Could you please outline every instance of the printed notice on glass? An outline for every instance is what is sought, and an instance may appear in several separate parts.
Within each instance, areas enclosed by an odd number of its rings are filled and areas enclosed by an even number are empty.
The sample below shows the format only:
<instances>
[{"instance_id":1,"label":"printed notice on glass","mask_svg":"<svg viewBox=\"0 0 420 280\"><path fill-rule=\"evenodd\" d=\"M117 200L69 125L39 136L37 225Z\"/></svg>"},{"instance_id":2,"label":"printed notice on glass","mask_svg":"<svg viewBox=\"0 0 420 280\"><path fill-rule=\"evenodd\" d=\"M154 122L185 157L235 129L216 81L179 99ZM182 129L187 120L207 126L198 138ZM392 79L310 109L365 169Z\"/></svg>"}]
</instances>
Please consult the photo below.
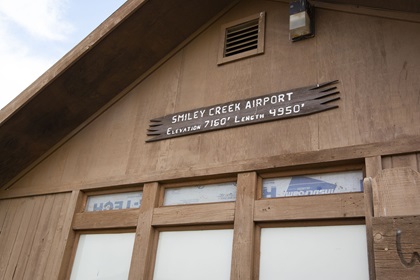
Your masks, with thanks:
<instances>
[{"instance_id":1,"label":"printed notice on glass","mask_svg":"<svg viewBox=\"0 0 420 280\"><path fill-rule=\"evenodd\" d=\"M297 176L280 178L264 179L263 182L262 198L288 197L291 196L300 196L319 195L340 193L361 192L363 191L363 175L362 171L348 171L344 172L318 174L303 176Z\"/></svg>"},{"instance_id":2,"label":"printed notice on glass","mask_svg":"<svg viewBox=\"0 0 420 280\"><path fill-rule=\"evenodd\" d=\"M105 195L89 196L86 205L85 211L90 212L96 211L119 210L126 209L139 208L141 204L142 198L142 192L127 192L129 193L106 194Z\"/></svg>"},{"instance_id":3,"label":"printed notice on glass","mask_svg":"<svg viewBox=\"0 0 420 280\"><path fill-rule=\"evenodd\" d=\"M175 205L194 204L208 203L236 201L236 182L230 182L226 183L217 184L194 186L190 187L170 188L165 189L164 201L163 206Z\"/></svg>"}]
</instances>

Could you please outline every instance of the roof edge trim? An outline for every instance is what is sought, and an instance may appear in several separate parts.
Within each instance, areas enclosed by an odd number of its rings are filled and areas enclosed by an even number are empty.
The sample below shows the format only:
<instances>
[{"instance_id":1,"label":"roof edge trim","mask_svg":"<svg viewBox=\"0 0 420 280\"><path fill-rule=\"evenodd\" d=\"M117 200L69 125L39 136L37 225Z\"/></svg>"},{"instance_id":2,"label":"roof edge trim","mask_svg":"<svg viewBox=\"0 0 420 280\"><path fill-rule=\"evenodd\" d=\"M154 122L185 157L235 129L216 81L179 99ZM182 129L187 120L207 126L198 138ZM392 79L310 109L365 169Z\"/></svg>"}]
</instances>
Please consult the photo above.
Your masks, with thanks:
<instances>
[{"instance_id":1,"label":"roof edge trim","mask_svg":"<svg viewBox=\"0 0 420 280\"><path fill-rule=\"evenodd\" d=\"M113 30L128 18L133 13L150 0L133 0L131 1L127 1L122 5L79 43L68 52L31 84L10 102L5 107L0 110L0 126L22 108L47 86L81 58L89 52Z\"/></svg>"}]
</instances>

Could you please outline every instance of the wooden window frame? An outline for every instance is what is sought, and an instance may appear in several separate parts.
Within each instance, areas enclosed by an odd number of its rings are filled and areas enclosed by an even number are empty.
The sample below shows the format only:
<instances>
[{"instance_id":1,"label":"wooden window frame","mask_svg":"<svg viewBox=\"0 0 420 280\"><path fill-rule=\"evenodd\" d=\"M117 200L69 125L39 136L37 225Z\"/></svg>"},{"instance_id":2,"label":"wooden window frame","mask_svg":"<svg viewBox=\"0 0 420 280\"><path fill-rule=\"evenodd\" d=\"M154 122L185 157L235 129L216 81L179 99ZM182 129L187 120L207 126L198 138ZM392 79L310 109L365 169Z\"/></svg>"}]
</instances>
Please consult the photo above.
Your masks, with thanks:
<instances>
[{"instance_id":1,"label":"wooden window frame","mask_svg":"<svg viewBox=\"0 0 420 280\"><path fill-rule=\"evenodd\" d=\"M184 231L207 230L211 230L230 229L235 230L232 222L227 224L214 224L216 225L208 224L193 225L179 226L172 226L168 225L160 227L156 227L156 232L153 239L152 248L153 248L151 257L150 258L149 270L147 276L143 279L149 280L153 280L154 273L156 261L157 251L159 240L159 236L161 232Z\"/></svg>"},{"instance_id":2,"label":"wooden window frame","mask_svg":"<svg viewBox=\"0 0 420 280\"><path fill-rule=\"evenodd\" d=\"M344 219L340 218L334 219L317 219L305 220L285 221L267 222L261 223L257 223L255 227L255 246L254 244L255 251L258 256L255 260L253 266L254 271L253 275L253 279L259 279L260 259L261 232L262 228L300 227L319 226L329 226L352 225L366 225L365 217L357 217L355 218L348 218Z\"/></svg>"},{"instance_id":3,"label":"wooden window frame","mask_svg":"<svg viewBox=\"0 0 420 280\"><path fill-rule=\"evenodd\" d=\"M69 263L67 264L66 275L64 279L70 279L72 271L73 266L75 259L80 238L80 236L86 234L86 235L91 234L108 234L129 233L135 233L135 228L126 228L106 229L102 229L102 228L98 230L78 230L76 231L71 253L71 257Z\"/></svg>"},{"instance_id":4,"label":"wooden window frame","mask_svg":"<svg viewBox=\"0 0 420 280\"><path fill-rule=\"evenodd\" d=\"M223 183L237 182L237 177L235 176L226 176L228 177L219 178L215 178L200 180L195 180L180 182L171 182L165 183L160 185L159 200L159 207L171 207L191 205L213 204L224 203L230 203L228 202L220 202L202 203L198 203L174 205L163 205L164 203L164 198L166 189L172 188L191 187L192 187L200 185L206 186L204 185L209 185Z\"/></svg>"},{"instance_id":5,"label":"wooden window frame","mask_svg":"<svg viewBox=\"0 0 420 280\"><path fill-rule=\"evenodd\" d=\"M218 61L218 65L221 65L230 62L245 58L250 57L264 53L265 45L264 40L265 42L265 22L266 12L262 12L231 22L224 24L221 26L219 46ZM233 55L226 57L225 56L226 33L228 29L236 26L256 19L258 19L258 41L257 48L252 50L246 51Z\"/></svg>"},{"instance_id":6,"label":"wooden window frame","mask_svg":"<svg viewBox=\"0 0 420 280\"><path fill-rule=\"evenodd\" d=\"M63 260L60 272L66 270L67 280L70 275L80 234L91 233L126 232L136 232L130 270L129 279L152 279L153 275L159 233L163 231L217 229L233 228L233 240L231 274L231 279L259 279L259 252L261 228L283 226L303 226L311 224L326 224L330 225L358 223L365 223L368 231L369 221L365 213L365 193L344 193L323 195L273 198L261 198L262 190L262 179L268 178L327 173L362 169L365 177L365 163L360 160L351 161L291 167L273 170L254 171L207 178L187 178L159 183L154 182L123 188L110 188L97 191L78 191L74 194L75 208L70 236L67 248L67 258ZM235 202L221 202L197 204L162 206L165 189L237 181L237 194ZM87 196L137 191L143 190L143 200L140 208L94 212L84 212ZM71 253L69 257L68 249Z\"/></svg>"},{"instance_id":7,"label":"wooden window frame","mask_svg":"<svg viewBox=\"0 0 420 280\"><path fill-rule=\"evenodd\" d=\"M83 198L82 203L78 209L77 210L82 213L87 212L85 210L88 198L91 196L108 195L119 194L123 193L136 192L143 191L143 185L139 184L141 185L136 185L131 187L111 188L102 189L98 190L87 190L82 192L83 194ZM118 209L116 210L107 210L104 212L115 211L123 211Z\"/></svg>"}]
</instances>

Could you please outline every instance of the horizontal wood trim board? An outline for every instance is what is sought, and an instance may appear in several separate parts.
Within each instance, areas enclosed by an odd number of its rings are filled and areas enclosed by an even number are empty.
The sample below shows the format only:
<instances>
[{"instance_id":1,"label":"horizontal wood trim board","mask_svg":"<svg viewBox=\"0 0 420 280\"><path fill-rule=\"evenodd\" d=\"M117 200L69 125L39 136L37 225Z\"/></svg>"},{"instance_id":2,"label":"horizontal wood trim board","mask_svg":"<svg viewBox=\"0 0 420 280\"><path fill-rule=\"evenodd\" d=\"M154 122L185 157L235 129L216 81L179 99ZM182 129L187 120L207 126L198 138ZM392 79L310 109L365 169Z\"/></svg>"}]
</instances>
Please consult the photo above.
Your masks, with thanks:
<instances>
[{"instance_id":1,"label":"horizontal wood trim board","mask_svg":"<svg viewBox=\"0 0 420 280\"><path fill-rule=\"evenodd\" d=\"M259 200L255 201L254 222L260 222L306 219L319 219L340 218L344 217L348 218L353 217L364 217L364 197L363 193L351 193L347 194L324 195L316 196L292 197Z\"/></svg>"},{"instance_id":2,"label":"horizontal wood trim board","mask_svg":"<svg viewBox=\"0 0 420 280\"><path fill-rule=\"evenodd\" d=\"M420 136L412 136L385 142L365 144L323 150L289 154L284 154L268 157L258 158L232 162L225 164L217 164L203 168L188 167L187 169L182 170L159 172L130 176L126 174L109 178L101 178L96 181L86 182L78 182L63 186L58 185L50 186L33 186L29 189L13 188L4 191L0 191L0 199L45 194L67 192L73 190L92 190L98 188L104 188L114 186L126 186L149 182L189 179L207 176L208 177L217 175L230 174L242 172L268 170L277 168L298 166L300 165L320 163L328 163L356 159L363 159L367 157L418 152L420 152Z\"/></svg>"},{"instance_id":3,"label":"horizontal wood trim board","mask_svg":"<svg viewBox=\"0 0 420 280\"><path fill-rule=\"evenodd\" d=\"M377 279L419 279L420 271L420 216L405 216L403 217L387 217L373 218L372 222L374 243L374 249L376 273Z\"/></svg>"},{"instance_id":4,"label":"horizontal wood trim board","mask_svg":"<svg viewBox=\"0 0 420 280\"><path fill-rule=\"evenodd\" d=\"M135 228L137 225L139 213L139 209L131 209L129 210L107 211L95 212L91 212L79 213L75 214L73 225L73 230L86 230L103 229L126 228Z\"/></svg>"},{"instance_id":5,"label":"horizontal wood trim board","mask_svg":"<svg viewBox=\"0 0 420 280\"><path fill-rule=\"evenodd\" d=\"M235 202L231 202L227 203L210 204L194 205L171 206L156 208L154 210L152 225L155 226L184 225L206 224L227 223L233 223L234 219Z\"/></svg>"}]
</instances>

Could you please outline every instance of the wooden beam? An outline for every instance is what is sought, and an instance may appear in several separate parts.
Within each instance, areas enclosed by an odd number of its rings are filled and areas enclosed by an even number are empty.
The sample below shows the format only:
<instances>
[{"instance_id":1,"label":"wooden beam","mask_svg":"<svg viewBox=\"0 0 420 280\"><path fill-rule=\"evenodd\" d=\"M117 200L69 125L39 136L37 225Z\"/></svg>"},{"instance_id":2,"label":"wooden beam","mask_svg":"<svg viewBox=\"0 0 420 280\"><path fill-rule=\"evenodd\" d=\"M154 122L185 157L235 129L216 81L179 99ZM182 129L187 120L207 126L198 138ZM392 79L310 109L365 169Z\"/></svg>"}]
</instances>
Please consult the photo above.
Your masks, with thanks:
<instances>
[{"instance_id":1,"label":"wooden beam","mask_svg":"<svg viewBox=\"0 0 420 280\"><path fill-rule=\"evenodd\" d=\"M283 221L289 220L312 219L350 218L364 217L365 213L364 206L364 197L363 193L349 193L347 194L337 194L314 196L294 197L267 199L259 200L255 201L255 212L254 219L256 222Z\"/></svg>"},{"instance_id":2,"label":"wooden beam","mask_svg":"<svg viewBox=\"0 0 420 280\"><path fill-rule=\"evenodd\" d=\"M159 192L159 183L150 183L144 185L142 203L138 217L135 242L134 241L133 255L131 262L129 277L130 280L139 279L148 279L148 277L153 260L151 260L153 255L153 244L156 232L152 225L153 212L154 208L158 206Z\"/></svg>"},{"instance_id":3,"label":"wooden beam","mask_svg":"<svg viewBox=\"0 0 420 280\"><path fill-rule=\"evenodd\" d=\"M254 255L254 235L255 231L254 226L254 202L256 197L257 181L258 176L254 171L249 173L243 173L238 175L237 188L237 194L235 211L234 228L233 250L232 254L231 279L236 279L240 280L253 279Z\"/></svg>"},{"instance_id":4,"label":"wooden beam","mask_svg":"<svg viewBox=\"0 0 420 280\"><path fill-rule=\"evenodd\" d=\"M76 237L76 234L72 227L73 222L75 213L79 208L79 207L82 202L83 196L80 191L77 190L72 192L70 199L70 201L64 221L62 233L58 250L62 252L62 258L58 258L58 261L62 260L61 261L59 266L57 267L58 271L57 279L65 279L67 275L69 275L71 271L71 267L69 267L69 263L71 262L71 258Z\"/></svg>"},{"instance_id":5,"label":"wooden beam","mask_svg":"<svg viewBox=\"0 0 420 280\"><path fill-rule=\"evenodd\" d=\"M235 202L225 202L227 203L222 203L195 205L169 206L156 208L154 211L153 222L152 221L153 226L187 225L208 224L233 223L234 220Z\"/></svg>"},{"instance_id":6,"label":"wooden beam","mask_svg":"<svg viewBox=\"0 0 420 280\"><path fill-rule=\"evenodd\" d=\"M75 214L73 226L73 230L84 230L105 229L128 228L133 228L137 226L137 222L139 213L139 209L131 209L127 210L104 211L96 212L89 212L79 213Z\"/></svg>"},{"instance_id":7,"label":"wooden beam","mask_svg":"<svg viewBox=\"0 0 420 280\"><path fill-rule=\"evenodd\" d=\"M268 157L264 157L238 161L234 161L210 167L202 168L196 168L189 166L188 168L162 172L158 171L151 173L136 175L132 175L116 176L112 179L103 180L102 178L87 182L75 182L65 186L57 185L46 187L41 186L36 188L31 186L27 188L11 188L6 191L0 190L0 199L11 198L59 192L67 192L75 189L90 190L115 186L128 186L148 182L177 180L177 181L194 178L199 178L215 176L229 175L241 172L278 170L282 168L287 168L321 163L325 165L335 163L341 161L346 161L393 154L399 154L413 152L420 152L420 143L418 135L411 137L407 137L385 142L364 144L352 146L305 152L284 154Z\"/></svg>"},{"instance_id":8,"label":"wooden beam","mask_svg":"<svg viewBox=\"0 0 420 280\"><path fill-rule=\"evenodd\" d=\"M374 250L373 241L373 237L372 220L374 215L373 208L373 203L372 184L372 180L370 177L365 179L363 184L364 188L365 200L364 199L365 205L365 215L366 231L368 255L369 271L370 279L376 279L375 272Z\"/></svg>"}]
</instances>

